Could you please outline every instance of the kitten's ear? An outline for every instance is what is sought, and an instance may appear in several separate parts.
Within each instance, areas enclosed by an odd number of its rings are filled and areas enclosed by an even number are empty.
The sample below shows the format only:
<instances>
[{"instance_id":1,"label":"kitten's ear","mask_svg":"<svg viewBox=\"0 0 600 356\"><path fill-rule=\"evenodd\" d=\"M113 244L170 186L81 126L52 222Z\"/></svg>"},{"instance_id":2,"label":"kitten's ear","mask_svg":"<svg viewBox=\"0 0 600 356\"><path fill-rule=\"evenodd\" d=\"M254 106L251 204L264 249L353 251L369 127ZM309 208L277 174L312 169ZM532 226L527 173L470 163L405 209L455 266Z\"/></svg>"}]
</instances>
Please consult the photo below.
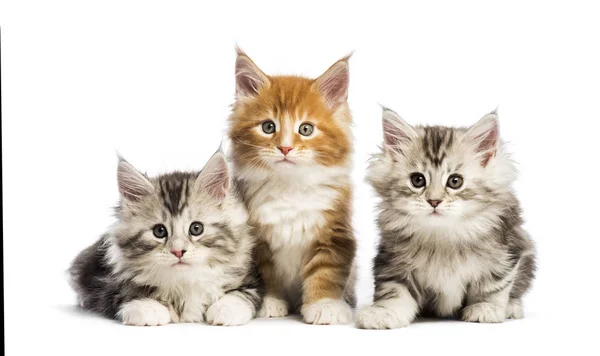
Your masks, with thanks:
<instances>
[{"instance_id":1,"label":"kitten's ear","mask_svg":"<svg viewBox=\"0 0 600 356\"><path fill-rule=\"evenodd\" d=\"M119 159L117 175L119 191L122 197L127 200L134 202L136 202L147 196L151 195L154 191L154 187L145 175L137 170L129 163L120 156Z\"/></svg>"},{"instance_id":2,"label":"kitten's ear","mask_svg":"<svg viewBox=\"0 0 600 356\"><path fill-rule=\"evenodd\" d=\"M236 95L239 97L248 97L257 95L261 88L270 85L270 81L267 75L263 73L243 51L237 48L237 56L235 68L236 86Z\"/></svg>"},{"instance_id":3,"label":"kitten's ear","mask_svg":"<svg viewBox=\"0 0 600 356\"><path fill-rule=\"evenodd\" d=\"M468 129L465 137L474 147L475 153L480 157L482 166L486 167L490 160L495 156L499 141L499 125L497 112L493 111L482 118L475 124Z\"/></svg>"},{"instance_id":4,"label":"kitten's ear","mask_svg":"<svg viewBox=\"0 0 600 356\"><path fill-rule=\"evenodd\" d=\"M417 132L395 112L387 108L383 108L382 118L384 138L384 147L386 151L399 154L404 154L405 149L417 136Z\"/></svg>"},{"instance_id":5,"label":"kitten's ear","mask_svg":"<svg viewBox=\"0 0 600 356\"><path fill-rule=\"evenodd\" d=\"M332 110L336 109L347 100L348 95L349 77L349 66L348 62L350 55L341 59L331 66L328 70L315 80L313 86L324 98L327 106Z\"/></svg>"},{"instance_id":6,"label":"kitten's ear","mask_svg":"<svg viewBox=\"0 0 600 356\"><path fill-rule=\"evenodd\" d=\"M229 190L230 186L230 178L229 171L224 154L220 150L211 157L199 175L196 182L196 187L197 191L207 192L212 198L219 200L223 199Z\"/></svg>"}]
</instances>

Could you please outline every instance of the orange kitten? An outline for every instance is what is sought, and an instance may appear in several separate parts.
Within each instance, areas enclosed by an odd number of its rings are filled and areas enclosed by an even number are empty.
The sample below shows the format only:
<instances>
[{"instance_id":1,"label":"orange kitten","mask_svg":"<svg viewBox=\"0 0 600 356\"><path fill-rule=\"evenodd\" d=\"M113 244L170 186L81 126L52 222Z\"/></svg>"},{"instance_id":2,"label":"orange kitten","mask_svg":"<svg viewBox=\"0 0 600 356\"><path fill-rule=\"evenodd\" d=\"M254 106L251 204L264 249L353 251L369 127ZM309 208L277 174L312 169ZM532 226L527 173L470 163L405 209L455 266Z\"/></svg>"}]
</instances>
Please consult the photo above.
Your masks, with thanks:
<instances>
[{"instance_id":1,"label":"orange kitten","mask_svg":"<svg viewBox=\"0 0 600 356\"><path fill-rule=\"evenodd\" d=\"M301 313L305 322L316 324L333 324L350 323L352 316L351 306L355 306L353 261L355 256L356 244L351 224L351 167L352 139L350 130L351 118L347 102L349 75L348 57L339 60L316 80L294 76L269 76L263 73L246 54L239 50L236 65L236 100L230 120L229 136L232 143L232 158L236 180L248 208L253 232L260 242L255 255L267 287L267 293L260 315L266 317L278 317L287 315L289 311Z\"/></svg>"}]
</instances>

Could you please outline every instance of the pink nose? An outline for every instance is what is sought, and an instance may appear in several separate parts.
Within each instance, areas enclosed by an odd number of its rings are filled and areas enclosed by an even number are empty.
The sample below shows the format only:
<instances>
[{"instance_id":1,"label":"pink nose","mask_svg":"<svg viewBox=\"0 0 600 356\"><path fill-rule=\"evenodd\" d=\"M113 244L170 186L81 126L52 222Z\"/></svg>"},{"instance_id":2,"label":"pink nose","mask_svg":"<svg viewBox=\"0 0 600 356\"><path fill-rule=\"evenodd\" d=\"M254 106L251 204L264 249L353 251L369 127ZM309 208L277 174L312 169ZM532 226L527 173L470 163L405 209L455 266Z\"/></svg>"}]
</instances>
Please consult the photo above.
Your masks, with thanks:
<instances>
[{"instance_id":1,"label":"pink nose","mask_svg":"<svg viewBox=\"0 0 600 356\"><path fill-rule=\"evenodd\" d=\"M171 250L171 253L177 257L177 258L181 258L184 254L187 251L185 250Z\"/></svg>"},{"instance_id":2,"label":"pink nose","mask_svg":"<svg viewBox=\"0 0 600 356\"><path fill-rule=\"evenodd\" d=\"M278 146L278 149L285 155L287 155L293 148L294 147L282 146Z\"/></svg>"},{"instance_id":3,"label":"pink nose","mask_svg":"<svg viewBox=\"0 0 600 356\"><path fill-rule=\"evenodd\" d=\"M443 201L440 200L427 200L430 205L435 208Z\"/></svg>"}]
</instances>

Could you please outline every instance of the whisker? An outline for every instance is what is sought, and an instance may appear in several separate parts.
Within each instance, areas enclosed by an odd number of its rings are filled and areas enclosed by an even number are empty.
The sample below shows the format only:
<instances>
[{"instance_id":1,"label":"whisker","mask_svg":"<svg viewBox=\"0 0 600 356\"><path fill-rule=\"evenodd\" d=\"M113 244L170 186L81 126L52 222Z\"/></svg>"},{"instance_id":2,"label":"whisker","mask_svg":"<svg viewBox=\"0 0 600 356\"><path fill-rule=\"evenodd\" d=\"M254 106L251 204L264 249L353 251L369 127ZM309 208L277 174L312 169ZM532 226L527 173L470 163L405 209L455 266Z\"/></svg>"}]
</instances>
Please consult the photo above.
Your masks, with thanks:
<instances>
[{"instance_id":1,"label":"whisker","mask_svg":"<svg viewBox=\"0 0 600 356\"><path fill-rule=\"evenodd\" d=\"M242 140L237 136L233 135L234 139L239 142L245 145L252 147L263 149L265 147L263 147L246 142Z\"/></svg>"}]
</instances>

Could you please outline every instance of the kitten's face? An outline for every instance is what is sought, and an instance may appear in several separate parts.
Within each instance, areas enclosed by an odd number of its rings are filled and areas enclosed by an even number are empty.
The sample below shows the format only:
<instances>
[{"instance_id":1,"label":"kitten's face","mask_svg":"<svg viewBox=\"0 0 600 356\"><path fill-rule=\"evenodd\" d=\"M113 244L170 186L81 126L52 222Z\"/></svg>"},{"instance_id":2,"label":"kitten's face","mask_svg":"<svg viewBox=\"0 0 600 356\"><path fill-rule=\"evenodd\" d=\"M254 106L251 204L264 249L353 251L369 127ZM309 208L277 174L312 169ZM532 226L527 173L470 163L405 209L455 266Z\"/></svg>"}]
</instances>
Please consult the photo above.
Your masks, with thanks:
<instances>
[{"instance_id":1,"label":"kitten's face","mask_svg":"<svg viewBox=\"0 0 600 356\"><path fill-rule=\"evenodd\" d=\"M397 180L397 186L392 188L392 194L396 195L394 206L405 213L418 217L428 224L450 224L458 219L471 216L483 207L481 199L485 200L485 188L482 182L486 175L477 158L466 149L460 142L465 132L441 127L428 127L415 129L418 135L416 140L405 148L406 158L394 160L392 174Z\"/></svg>"},{"instance_id":2,"label":"kitten's face","mask_svg":"<svg viewBox=\"0 0 600 356\"><path fill-rule=\"evenodd\" d=\"M235 163L241 166L278 172L288 172L298 168L316 166L334 166L346 163L350 152L350 140L349 129L350 119L346 103L348 75L348 68L346 60L339 61L322 76L315 80L299 77L270 77L261 72L247 56L240 54L236 64L237 98L231 120L230 136Z\"/></svg>"},{"instance_id":3,"label":"kitten's face","mask_svg":"<svg viewBox=\"0 0 600 356\"><path fill-rule=\"evenodd\" d=\"M221 202L228 186L228 177L225 163L221 156L212 159L201 173L172 173L149 179L133 169L128 163L122 161L119 166L119 183L122 196L122 201L119 211L120 222L115 232L122 259L129 268L134 270L141 279L162 279L168 276L177 278L190 273L196 268L210 264L217 265L235 251L238 243L232 233L228 216L224 214Z\"/></svg>"},{"instance_id":4,"label":"kitten's face","mask_svg":"<svg viewBox=\"0 0 600 356\"><path fill-rule=\"evenodd\" d=\"M418 226L436 228L454 228L468 221L491 219L498 210L503 191L507 189L514 176L511 165L506 166L505 157L498 157L498 128L495 116L485 118L469 130L465 129L438 127L410 127L392 112L384 115L384 128L385 136L384 153L380 159L372 165L369 179L383 199L403 216L407 223Z\"/></svg>"}]
</instances>

